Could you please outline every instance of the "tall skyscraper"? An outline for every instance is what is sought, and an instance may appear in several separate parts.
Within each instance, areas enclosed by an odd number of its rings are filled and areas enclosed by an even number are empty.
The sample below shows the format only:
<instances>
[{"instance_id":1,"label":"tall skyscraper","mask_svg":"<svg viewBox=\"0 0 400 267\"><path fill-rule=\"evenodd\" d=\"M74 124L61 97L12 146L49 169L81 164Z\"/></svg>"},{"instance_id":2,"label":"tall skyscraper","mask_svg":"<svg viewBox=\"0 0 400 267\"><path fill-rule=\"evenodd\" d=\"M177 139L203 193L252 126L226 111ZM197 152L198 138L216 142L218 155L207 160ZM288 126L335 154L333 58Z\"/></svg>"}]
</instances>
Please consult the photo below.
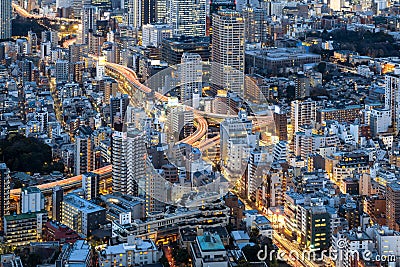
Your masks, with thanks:
<instances>
[{"instance_id":1,"label":"tall skyscraper","mask_svg":"<svg viewBox=\"0 0 400 267\"><path fill-rule=\"evenodd\" d=\"M0 223L1 221L0 227L1 231L3 229L4 223L3 219L5 215L9 215L10 197L10 171L7 167L5 163L0 163Z\"/></svg>"},{"instance_id":2,"label":"tall skyscraper","mask_svg":"<svg viewBox=\"0 0 400 267\"><path fill-rule=\"evenodd\" d=\"M202 86L202 60L200 54L190 53L184 53L181 60L180 70L181 80L180 92L181 102L189 106L198 107L199 103L199 98L201 94Z\"/></svg>"},{"instance_id":3,"label":"tall skyscraper","mask_svg":"<svg viewBox=\"0 0 400 267\"><path fill-rule=\"evenodd\" d=\"M400 124L400 107L398 103L400 103L400 68L395 68L394 72L393 74L389 74L385 76L385 108L389 110L390 110L391 124L397 132L399 130Z\"/></svg>"},{"instance_id":4,"label":"tall skyscraper","mask_svg":"<svg viewBox=\"0 0 400 267\"><path fill-rule=\"evenodd\" d=\"M146 174L145 172L146 168L146 154L145 137L144 133L137 130L137 129L128 127L128 131L124 132L114 131L112 138L112 186L113 192L119 192L119 193L137 196L139 192L137 180L144 181Z\"/></svg>"},{"instance_id":5,"label":"tall skyscraper","mask_svg":"<svg viewBox=\"0 0 400 267\"><path fill-rule=\"evenodd\" d=\"M11 38L11 27L12 9L11 0L1 0L0 3L0 39L4 39Z\"/></svg>"},{"instance_id":6,"label":"tall skyscraper","mask_svg":"<svg viewBox=\"0 0 400 267\"><path fill-rule=\"evenodd\" d=\"M176 35L203 36L205 36L206 32L206 0L171 0L167 9L168 23L172 25L174 29Z\"/></svg>"},{"instance_id":7,"label":"tall skyscraper","mask_svg":"<svg viewBox=\"0 0 400 267\"><path fill-rule=\"evenodd\" d=\"M62 217L61 215L61 211L62 203L64 195L64 191L62 187L61 186L57 186L53 188L52 193L52 219L60 222Z\"/></svg>"},{"instance_id":8,"label":"tall skyscraper","mask_svg":"<svg viewBox=\"0 0 400 267\"><path fill-rule=\"evenodd\" d=\"M96 30L97 12L97 8L94 6L83 6L82 17L82 39L81 39L83 44L88 44L89 38L89 32L95 32Z\"/></svg>"},{"instance_id":9,"label":"tall skyscraper","mask_svg":"<svg viewBox=\"0 0 400 267\"><path fill-rule=\"evenodd\" d=\"M234 92L242 96L244 92L244 55L245 57L244 21L239 12L225 9L213 15L212 54L212 60L214 64L212 66L212 79L213 89L222 89Z\"/></svg>"},{"instance_id":10,"label":"tall skyscraper","mask_svg":"<svg viewBox=\"0 0 400 267\"><path fill-rule=\"evenodd\" d=\"M207 27L208 33L208 35L212 36L212 21L213 15L218 13L218 11L225 9L235 10L236 8L236 1L234 0L210 0L210 5L209 18Z\"/></svg>"},{"instance_id":11,"label":"tall skyscraper","mask_svg":"<svg viewBox=\"0 0 400 267\"><path fill-rule=\"evenodd\" d=\"M386 188L386 212L387 226L391 229L396 229L396 224L397 226L400 219L400 186L399 182L394 182L389 184L388 184Z\"/></svg>"}]
</instances>

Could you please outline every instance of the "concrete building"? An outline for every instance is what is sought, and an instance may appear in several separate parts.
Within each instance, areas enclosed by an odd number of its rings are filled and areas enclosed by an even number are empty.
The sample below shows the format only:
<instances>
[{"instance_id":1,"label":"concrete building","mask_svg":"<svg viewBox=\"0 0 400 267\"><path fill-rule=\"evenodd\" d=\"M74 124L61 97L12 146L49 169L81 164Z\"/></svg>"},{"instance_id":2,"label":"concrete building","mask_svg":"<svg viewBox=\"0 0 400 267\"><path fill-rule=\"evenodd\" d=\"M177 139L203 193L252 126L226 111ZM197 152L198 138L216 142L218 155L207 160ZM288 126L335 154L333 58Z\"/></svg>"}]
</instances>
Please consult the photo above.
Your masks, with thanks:
<instances>
[{"instance_id":1,"label":"concrete building","mask_svg":"<svg viewBox=\"0 0 400 267\"><path fill-rule=\"evenodd\" d=\"M4 233L6 240L6 244L14 246L22 246L27 245L32 242L36 242L40 240L42 236L43 223L47 220L47 212L43 210L44 211L16 214L4 216Z\"/></svg>"},{"instance_id":2,"label":"concrete building","mask_svg":"<svg viewBox=\"0 0 400 267\"><path fill-rule=\"evenodd\" d=\"M206 0L171 0L167 6L167 14L168 22L174 29L174 34L178 36L180 35L193 36L205 36L206 32Z\"/></svg>"},{"instance_id":3,"label":"concrete building","mask_svg":"<svg viewBox=\"0 0 400 267\"><path fill-rule=\"evenodd\" d=\"M390 229L394 230L398 230L399 228L398 223L399 225L400 215L400 183L396 182L392 182L392 183L387 184L386 191L386 219L387 225Z\"/></svg>"},{"instance_id":4,"label":"concrete building","mask_svg":"<svg viewBox=\"0 0 400 267\"><path fill-rule=\"evenodd\" d=\"M181 102L186 105L196 108L199 106L199 99L201 95L202 89L202 60L200 54L188 53L184 53L181 60L180 71L181 81L180 92Z\"/></svg>"},{"instance_id":5,"label":"concrete building","mask_svg":"<svg viewBox=\"0 0 400 267\"><path fill-rule=\"evenodd\" d=\"M301 126L308 124L309 124L316 121L316 116L317 102L310 99L304 101L296 100L291 102L291 117L292 133L300 132L299 131Z\"/></svg>"},{"instance_id":6,"label":"concrete building","mask_svg":"<svg viewBox=\"0 0 400 267\"><path fill-rule=\"evenodd\" d=\"M212 41L213 45L212 52L212 60L214 64L211 67L211 78L213 87L213 91L217 92L218 89L222 89L234 92L241 96L244 94L244 68L245 34L244 21L240 13L232 10L222 10L213 15L213 28Z\"/></svg>"},{"instance_id":7,"label":"concrete building","mask_svg":"<svg viewBox=\"0 0 400 267\"><path fill-rule=\"evenodd\" d=\"M40 211L44 209L44 196L40 190L36 187L27 187L21 189L21 213L36 212Z\"/></svg>"},{"instance_id":8,"label":"concrete building","mask_svg":"<svg viewBox=\"0 0 400 267\"><path fill-rule=\"evenodd\" d=\"M99 256L100 266L109 267L113 267L115 262L118 262L122 266L138 266L149 265L157 263L161 256L162 252L158 250L157 245L150 239L146 239L144 240L130 236L128 238L128 243L121 244L112 246L108 246L103 250L99 252Z\"/></svg>"},{"instance_id":9,"label":"concrete building","mask_svg":"<svg viewBox=\"0 0 400 267\"><path fill-rule=\"evenodd\" d=\"M55 66L56 71L55 73L56 81L59 82L65 82L69 81L69 62L66 60L57 59Z\"/></svg>"},{"instance_id":10,"label":"concrete building","mask_svg":"<svg viewBox=\"0 0 400 267\"><path fill-rule=\"evenodd\" d=\"M75 165L74 163L75 171L75 175L79 175L83 173L89 172L94 170L94 147L92 134L93 132L89 126L85 126L81 125L78 129L75 136L74 157Z\"/></svg>"},{"instance_id":11,"label":"concrete building","mask_svg":"<svg viewBox=\"0 0 400 267\"><path fill-rule=\"evenodd\" d=\"M64 195L64 191L62 187L61 186L57 186L53 188L52 197L52 219L59 222L61 221L62 205L62 203Z\"/></svg>"},{"instance_id":12,"label":"concrete building","mask_svg":"<svg viewBox=\"0 0 400 267\"><path fill-rule=\"evenodd\" d=\"M208 266L209 267L228 267L228 260L227 253L219 235L207 232L205 232L202 236L197 236L195 242L191 244L190 253L192 257L193 261L193 266L198 267Z\"/></svg>"},{"instance_id":13,"label":"concrete building","mask_svg":"<svg viewBox=\"0 0 400 267\"><path fill-rule=\"evenodd\" d=\"M62 205L62 215L61 222L70 228L83 235L88 236L92 230L98 229L100 224L105 223L106 215L106 211L105 209L90 202L74 194L69 194L64 197Z\"/></svg>"},{"instance_id":14,"label":"concrete building","mask_svg":"<svg viewBox=\"0 0 400 267\"><path fill-rule=\"evenodd\" d=\"M11 38L11 33L12 35L11 28L12 8L12 1L10 0L2 0L0 3L0 39L6 39Z\"/></svg>"},{"instance_id":15,"label":"concrete building","mask_svg":"<svg viewBox=\"0 0 400 267\"><path fill-rule=\"evenodd\" d=\"M90 172L82 174L82 189L84 190L85 194L85 199L90 200L94 199L98 197L100 192L100 177L97 173Z\"/></svg>"},{"instance_id":16,"label":"concrete building","mask_svg":"<svg viewBox=\"0 0 400 267\"><path fill-rule=\"evenodd\" d=\"M3 218L5 215L9 215L10 205L10 171L7 167L5 163L0 163L0 189L1 187L0 196L0 219L1 217L0 224L0 229L3 229Z\"/></svg>"},{"instance_id":17,"label":"concrete building","mask_svg":"<svg viewBox=\"0 0 400 267\"><path fill-rule=\"evenodd\" d=\"M113 166L112 175L112 187L114 192L136 196L139 194L138 181L143 181L146 176L146 156L145 133L133 128L128 128L127 132L119 132L115 131L112 136L112 162Z\"/></svg>"},{"instance_id":18,"label":"concrete building","mask_svg":"<svg viewBox=\"0 0 400 267\"><path fill-rule=\"evenodd\" d=\"M173 29L170 25L166 24L147 24L142 26L142 46L146 47L150 46L159 47L161 44L163 39L170 38L171 38L173 33Z\"/></svg>"},{"instance_id":19,"label":"concrete building","mask_svg":"<svg viewBox=\"0 0 400 267\"><path fill-rule=\"evenodd\" d=\"M390 110L391 124L393 128L397 131L399 131L400 123L400 112L398 104L396 104L400 102L400 68L395 68L393 73L385 75L385 109L386 109Z\"/></svg>"}]
</instances>

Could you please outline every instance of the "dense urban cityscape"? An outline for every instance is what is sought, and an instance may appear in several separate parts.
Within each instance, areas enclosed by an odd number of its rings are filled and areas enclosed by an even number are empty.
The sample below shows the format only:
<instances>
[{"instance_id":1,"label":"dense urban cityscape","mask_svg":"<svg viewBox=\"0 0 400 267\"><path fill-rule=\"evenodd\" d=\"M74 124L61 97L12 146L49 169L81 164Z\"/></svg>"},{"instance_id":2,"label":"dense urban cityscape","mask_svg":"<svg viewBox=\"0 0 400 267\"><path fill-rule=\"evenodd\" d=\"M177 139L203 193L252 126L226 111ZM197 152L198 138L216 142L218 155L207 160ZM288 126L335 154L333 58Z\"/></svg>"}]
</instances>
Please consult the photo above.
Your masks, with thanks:
<instances>
[{"instance_id":1,"label":"dense urban cityscape","mask_svg":"<svg viewBox=\"0 0 400 267\"><path fill-rule=\"evenodd\" d=\"M0 0L0 267L134 267L251 267L345 267L400 266L400 83L400 3L392 0L66 0Z\"/></svg>"}]
</instances>

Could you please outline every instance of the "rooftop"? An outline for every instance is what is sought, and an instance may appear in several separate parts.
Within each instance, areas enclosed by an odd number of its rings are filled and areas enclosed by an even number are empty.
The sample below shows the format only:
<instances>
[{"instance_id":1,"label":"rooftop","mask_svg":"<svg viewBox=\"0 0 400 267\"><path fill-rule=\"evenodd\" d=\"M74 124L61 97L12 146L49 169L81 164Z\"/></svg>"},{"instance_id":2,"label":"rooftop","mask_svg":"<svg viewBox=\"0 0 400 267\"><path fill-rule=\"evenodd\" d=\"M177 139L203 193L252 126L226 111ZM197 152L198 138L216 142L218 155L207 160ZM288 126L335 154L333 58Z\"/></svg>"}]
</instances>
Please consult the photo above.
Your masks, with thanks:
<instances>
[{"instance_id":1,"label":"rooftop","mask_svg":"<svg viewBox=\"0 0 400 267\"><path fill-rule=\"evenodd\" d=\"M105 209L99 206L74 194L69 194L64 197L64 203L65 203L78 209L81 211L89 213L100 211Z\"/></svg>"},{"instance_id":2,"label":"rooftop","mask_svg":"<svg viewBox=\"0 0 400 267\"><path fill-rule=\"evenodd\" d=\"M222 242L220 237L216 234L212 234L208 232L207 232L203 234L205 235L199 236L197 237L197 241L202 251L221 251L221 250L225 251L225 248Z\"/></svg>"}]
</instances>

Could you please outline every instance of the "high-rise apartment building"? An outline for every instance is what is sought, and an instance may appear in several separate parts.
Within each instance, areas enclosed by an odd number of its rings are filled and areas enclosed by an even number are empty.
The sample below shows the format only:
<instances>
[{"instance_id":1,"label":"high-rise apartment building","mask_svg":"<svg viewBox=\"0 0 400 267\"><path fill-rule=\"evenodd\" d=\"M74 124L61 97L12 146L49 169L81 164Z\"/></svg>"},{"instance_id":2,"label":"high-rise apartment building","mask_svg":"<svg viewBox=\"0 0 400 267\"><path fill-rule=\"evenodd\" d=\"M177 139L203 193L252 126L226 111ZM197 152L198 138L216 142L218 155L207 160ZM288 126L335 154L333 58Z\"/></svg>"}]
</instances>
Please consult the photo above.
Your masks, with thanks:
<instances>
[{"instance_id":1,"label":"high-rise apartment building","mask_svg":"<svg viewBox=\"0 0 400 267\"><path fill-rule=\"evenodd\" d=\"M0 39L4 39L11 38L12 33L11 30L12 7L12 1L10 0L4 0L0 1Z\"/></svg>"},{"instance_id":2,"label":"high-rise apartment building","mask_svg":"<svg viewBox=\"0 0 400 267\"><path fill-rule=\"evenodd\" d=\"M206 32L206 0L171 0L167 6L167 11L168 23L173 26L175 35L201 36L205 36Z\"/></svg>"},{"instance_id":3,"label":"high-rise apartment building","mask_svg":"<svg viewBox=\"0 0 400 267\"><path fill-rule=\"evenodd\" d=\"M316 122L316 116L317 102L310 99L304 101L296 100L291 102L291 115L292 133L295 133L299 131L300 127L306 124L310 124L312 121Z\"/></svg>"},{"instance_id":4,"label":"high-rise apartment building","mask_svg":"<svg viewBox=\"0 0 400 267\"><path fill-rule=\"evenodd\" d=\"M90 200L97 198L99 196L100 188L100 177L97 173L90 172L82 174L82 189L84 190L85 194L85 199Z\"/></svg>"},{"instance_id":5,"label":"high-rise apartment building","mask_svg":"<svg viewBox=\"0 0 400 267\"><path fill-rule=\"evenodd\" d=\"M138 185L137 181L141 180L145 177L146 163L146 155L145 136L143 132L128 127L128 131L124 132L114 131L112 138L112 163L113 167L112 172L112 186L113 192L117 192L137 196L138 194Z\"/></svg>"},{"instance_id":6,"label":"high-rise apartment building","mask_svg":"<svg viewBox=\"0 0 400 267\"><path fill-rule=\"evenodd\" d=\"M61 186L57 186L53 188L52 193L52 219L59 222L61 221L61 211L62 203L64 195L64 191L62 187Z\"/></svg>"},{"instance_id":7,"label":"high-rise apartment building","mask_svg":"<svg viewBox=\"0 0 400 267\"><path fill-rule=\"evenodd\" d=\"M268 33L267 10L264 8L248 6L247 4L242 11L245 24L245 38L247 42L252 43L260 43L258 42L264 43L268 40L268 36L267 31Z\"/></svg>"},{"instance_id":8,"label":"high-rise apartment building","mask_svg":"<svg viewBox=\"0 0 400 267\"><path fill-rule=\"evenodd\" d=\"M44 196L42 192L36 187L26 187L21 190L21 213L36 212L38 212L44 209Z\"/></svg>"},{"instance_id":9,"label":"high-rise apartment building","mask_svg":"<svg viewBox=\"0 0 400 267\"><path fill-rule=\"evenodd\" d=\"M134 28L137 29L141 28L142 24L142 7L141 0L123 0L122 2L123 6L122 7L124 10L124 17L125 23L129 26Z\"/></svg>"},{"instance_id":10,"label":"high-rise apartment building","mask_svg":"<svg viewBox=\"0 0 400 267\"><path fill-rule=\"evenodd\" d=\"M386 221L387 225L390 229L397 230L398 230L398 226L400 218L400 185L397 181L392 183L388 184L386 188Z\"/></svg>"},{"instance_id":11,"label":"high-rise apartment building","mask_svg":"<svg viewBox=\"0 0 400 267\"><path fill-rule=\"evenodd\" d=\"M244 58L245 56L244 21L240 13L232 10L224 9L213 15L212 54L212 59L213 63L211 71L212 82L214 90L222 89L235 92L241 97L244 93Z\"/></svg>"},{"instance_id":12,"label":"high-rise apartment building","mask_svg":"<svg viewBox=\"0 0 400 267\"><path fill-rule=\"evenodd\" d=\"M75 175L79 175L88 172L93 171L94 167L94 147L92 133L93 133L92 129L88 126L83 126L81 125L78 129L75 138L75 148L74 155L75 165L74 163L75 169Z\"/></svg>"},{"instance_id":13,"label":"high-rise apartment building","mask_svg":"<svg viewBox=\"0 0 400 267\"><path fill-rule=\"evenodd\" d=\"M4 224L3 220L4 216L9 214L10 202L10 171L7 167L5 163L0 163L0 223L0 229L3 229Z\"/></svg>"},{"instance_id":14,"label":"high-rise apartment building","mask_svg":"<svg viewBox=\"0 0 400 267\"><path fill-rule=\"evenodd\" d=\"M397 132L399 130L400 124L400 107L398 103L400 103L400 68L395 68L394 73L392 74L387 74L385 77L385 108L390 110L391 124Z\"/></svg>"},{"instance_id":15,"label":"high-rise apartment building","mask_svg":"<svg viewBox=\"0 0 400 267\"><path fill-rule=\"evenodd\" d=\"M190 53L184 53L182 57L180 68L181 81L180 92L181 101L183 104L197 108L199 104L199 99L201 94L202 88L202 60L200 54Z\"/></svg>"}]
</instances>

